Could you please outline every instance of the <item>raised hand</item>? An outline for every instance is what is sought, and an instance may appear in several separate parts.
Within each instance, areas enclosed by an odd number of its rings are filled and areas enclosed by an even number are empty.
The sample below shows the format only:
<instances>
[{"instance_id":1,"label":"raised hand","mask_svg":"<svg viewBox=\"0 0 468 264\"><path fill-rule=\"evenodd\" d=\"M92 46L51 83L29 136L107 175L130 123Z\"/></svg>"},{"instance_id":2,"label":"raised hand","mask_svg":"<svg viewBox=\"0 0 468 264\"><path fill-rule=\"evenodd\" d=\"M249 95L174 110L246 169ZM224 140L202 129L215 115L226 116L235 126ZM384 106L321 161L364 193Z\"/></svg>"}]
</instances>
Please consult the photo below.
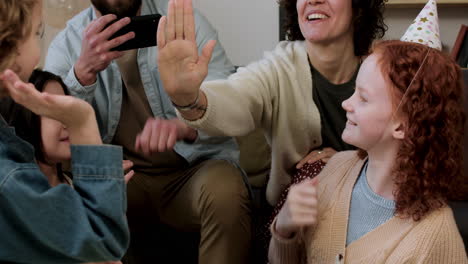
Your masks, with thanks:
<instances>
[{"instance_id":1,"label":"raised hand","mask_svg":"<svg viewBox=\"0 0 468 264\"><path fill-rule=\"evenodd\" d=\"M57 95L39 92L32 84L21 81L17 74L10 70L7 70L0 75L0 79L3 83L8 93L15 102L22 105L38 115L44 116L58 121L65 125L70 134L70 142L73 144L102 144L93 108L86 102L71 96Z\"/></svg>"},{"instance_id":2,"label":"raised hand","mask_svg":"<svg viewBox=\"0 0 468 264\"><path fill-rule=\"evenodd\" d=\"M296 165L296 169L301 169L306 163L311 164L319 160L321 160L325 163L327 163L332 156L338 152L332 148L325 148L321 150L313 150Z\"/></svg>"},{"instance_id":3,"label":"raised hand","mask_svg":"<svg viewBox=\"0 0 468 264\"><path fill-rule=\"evenodd\" d=\"M277 220L275 228L279 235L286 238L289 238L301 228L315 224L317 220L317 207L318 203L317 198L317 187L318 183L317 178L312 179L308 179L298 184L292 186L290 190L286 201L283 207L277 216Z\"/></svg>"},{"instance_id":4,"label":"raised hand","mask_svg":"<svg viewBox=\"0 0 468 264\"><path fill-rule=\"evenodd\" d=\"M155 119L151 118L148 119L142 132L137 136L135 144L135 150L143 153L146 155L150 155L157 152L164 152L173 148L177 140L182 140L193 141L197 138L197 133L195 129L189 127L184 123L178 119L165 120L163 119Z\"/></svg>"},{"instance_id":5,"label":"raised hand","mask_svg":"<svg viewBox=\"0 0 468 264\"><path fill-rule=\"evenodd\" d=\"M188 105L194 102L198 95L200 86L207 75L208 71L208 67L216 42L215 40L209 41L203 49L201 55L198 54L195 32L193 9L191 0L170 0L168 7L168 15L160 20L157 31L158 61L161 80L166 91L171 98L173 102L179 105Z\"/></svg>"},{"instance_id":6,"label":"raised hand","mask_svg":"<svg viewBox=\"0 0 468 264\"><path fill-rule=\"evenodd\" d=\"M101 17L91 22L86 28L83 33L82 47L80 55L75 65L75 74L78 80L84 87L93 84L96 80L97 74L108 67L112 60L120 57L125 53L118 51L111 51L111 49L116 47L125 42L135 37L135 33L131 32L113 39L109 40L110 37L119 30L130 23L130 18L123 18L116 22L106 28L108 24L117 18L115 15L110 14Z\"/></svg>"}]
</instances>

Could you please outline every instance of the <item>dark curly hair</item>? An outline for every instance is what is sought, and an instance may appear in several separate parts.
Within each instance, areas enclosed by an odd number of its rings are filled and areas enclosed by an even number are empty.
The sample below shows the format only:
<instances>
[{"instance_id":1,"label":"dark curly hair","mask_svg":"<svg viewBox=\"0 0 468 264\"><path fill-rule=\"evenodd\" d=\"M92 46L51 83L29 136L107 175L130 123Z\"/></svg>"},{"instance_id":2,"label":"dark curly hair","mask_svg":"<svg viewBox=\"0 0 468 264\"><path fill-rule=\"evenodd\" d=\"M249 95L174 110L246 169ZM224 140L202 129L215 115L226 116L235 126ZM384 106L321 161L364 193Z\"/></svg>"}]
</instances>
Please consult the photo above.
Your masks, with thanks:
<instances>
[{"instance_id":1,"label":"dark curly hair","mask_svg":"<svg viewBox=\"0 0 468 264\"><path fill-rule=\"evenodd\" d=\"M398 41L382 41L374 46L374 52L380 56L379 63L383 74L392 85L391 92L397 115L403 117L405 121L405 137L402 141L397 156L394 170L396 189L395 195L396 207L396 214L402 217L410 217L417 222L430 212L447 204L448 200L461 199L467 190L467 181L463 174L463 140L465 117L463 101L464 95L460 68L451 58L439 51L420 44Z\"/></svg>"},{"instance_id":2,"label":"dark curly hair","mask_svg":"<svg viewBox=\"0 0 468 264\"><path fill-rule=\"evenodd\" d=\"M354 43L354 52L356 56L363 56L368 54L374 40L382 38L387 30L387 26L384 22L383 15L386 0L352 0L353 16L353 25L354 33L353 37ZM286 34L287 39L291 41L298 40L304 40L304 37L300 29L298 21L298 15L296 5L297 0L277 0L284 13L283 29Z\"/></svg>"}]
</instances>

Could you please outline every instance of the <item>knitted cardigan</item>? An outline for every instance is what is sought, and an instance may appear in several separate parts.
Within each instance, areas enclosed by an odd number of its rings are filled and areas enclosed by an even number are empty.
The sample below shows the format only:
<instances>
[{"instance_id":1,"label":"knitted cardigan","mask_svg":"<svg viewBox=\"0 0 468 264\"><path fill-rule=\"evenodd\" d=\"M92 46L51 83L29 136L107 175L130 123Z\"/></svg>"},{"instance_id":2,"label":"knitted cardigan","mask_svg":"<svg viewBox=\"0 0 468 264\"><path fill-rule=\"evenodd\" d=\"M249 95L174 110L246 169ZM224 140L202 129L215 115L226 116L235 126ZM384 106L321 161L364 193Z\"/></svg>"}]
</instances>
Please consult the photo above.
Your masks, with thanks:
<instances>
[{"instance_id":1,"label":"knitted cardigan","mask_svg":"<svg viewBox=\"0 0 468 264\"><path fill-rule=\"evenodd\" d=\"M421 220L416 222L411 219L402 219L395 216L380 226L366 234L346 247L346 240L351 194L364 162L357 156L356 151L347 151L336 154L318 176L318 199L319 203L317 224L303 229L290 239L282 239L274 229L277 220L272 224L271 229L273 236L270 243L269 258L271 264L304 263L407 263L468 264L468 260L461 237L458 231L451 209L447 206L431 212Z\"/></svg>"}]
</instances>

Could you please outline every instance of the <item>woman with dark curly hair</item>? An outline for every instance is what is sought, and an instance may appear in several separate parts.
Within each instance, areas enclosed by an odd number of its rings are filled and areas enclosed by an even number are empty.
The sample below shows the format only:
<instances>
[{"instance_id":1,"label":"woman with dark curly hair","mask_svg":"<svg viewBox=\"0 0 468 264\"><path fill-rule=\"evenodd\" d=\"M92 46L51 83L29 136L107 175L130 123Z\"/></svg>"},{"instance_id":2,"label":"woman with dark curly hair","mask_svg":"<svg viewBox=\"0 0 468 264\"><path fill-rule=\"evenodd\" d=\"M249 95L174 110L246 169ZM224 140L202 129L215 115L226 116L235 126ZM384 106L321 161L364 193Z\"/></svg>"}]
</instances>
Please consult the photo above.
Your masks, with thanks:
<instances>
[{"instance_id":1,"label":"woman with dark curly hair","mask_svg":"<svg viewBox=\"0 0 468 264\"><path fill-rule=\"evenodd\" d=\"M397 41L386 41L376 45L374 52L364 61L357 77L355 94L342 103L348 118L342 137L344 141L357 147L360 151L346 151L335 155L316 178L293 186L283 207L271 227L273 236L270 246L269 258L272 263L468 263L468 259L448 201L466 193L466 182L462 170L462 145L465 117L460 69L455 62L439 51L420 44Z\"/></svg>"},{"instance_id":2,"label":"woman with dark curly hair","mask_svg":"<svg viewBox=\"0 0 468 264\"><path fill-rule=\"evenodd\" d=\"M280 194L290 182L295 169L310 161L322 160L326 161L337 151L353 148L342 141L340 136L346 121L345 113L341 108L341 103L353 93L356 76L362 56L366 55L369 48L374 39L382 37L386 28L383 21L384 0L281 0L280 4L284 6L288 14L288 36L290 40L279 43L275 50L265 54L265 58L240 69L227 80L215 80L202 83L207 75L209 62L214 42L208 43L199 57L197 50L197 44L193 38L194 30L191 0L170 0L168 17L161 20L158 32L158 67L164 88L171 98L181 117L191 126L213 135L243 136L258 128L262 128L272 149L272 165L266 195L270 204L275 205L279 200Z\"/></svg>"}]
</instances>

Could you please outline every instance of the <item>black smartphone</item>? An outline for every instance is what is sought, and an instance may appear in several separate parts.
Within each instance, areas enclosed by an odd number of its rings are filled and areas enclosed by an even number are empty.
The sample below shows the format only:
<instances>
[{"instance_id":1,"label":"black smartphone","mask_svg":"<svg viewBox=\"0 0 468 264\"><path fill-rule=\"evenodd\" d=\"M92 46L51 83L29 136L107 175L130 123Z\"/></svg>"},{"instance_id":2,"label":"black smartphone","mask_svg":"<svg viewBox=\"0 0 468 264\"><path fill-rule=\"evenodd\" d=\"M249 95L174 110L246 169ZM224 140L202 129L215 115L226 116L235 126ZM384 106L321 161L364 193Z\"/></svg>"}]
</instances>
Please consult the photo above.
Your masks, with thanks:
<instances>
[{"instance_id":1,"label":"black smartphone","mask_svg":"<svg viewBox=\"0 0 468 264\"><path fill-rule=\"evenodd\" d=\"M116 47L110 50L124 51L132 49L136 49L148 47L155 46L157 45L156 38L156 34L159 21L162 16L158 14L152 14L154 15L136 16L131 18L131 22L127 25L122 28L109 38L112 39L126 34L129 32L134 32L136 36L132 39L127 41ZM107 25L109 26L119 20L117 20Z\"/></svg>"}]
</instances>

